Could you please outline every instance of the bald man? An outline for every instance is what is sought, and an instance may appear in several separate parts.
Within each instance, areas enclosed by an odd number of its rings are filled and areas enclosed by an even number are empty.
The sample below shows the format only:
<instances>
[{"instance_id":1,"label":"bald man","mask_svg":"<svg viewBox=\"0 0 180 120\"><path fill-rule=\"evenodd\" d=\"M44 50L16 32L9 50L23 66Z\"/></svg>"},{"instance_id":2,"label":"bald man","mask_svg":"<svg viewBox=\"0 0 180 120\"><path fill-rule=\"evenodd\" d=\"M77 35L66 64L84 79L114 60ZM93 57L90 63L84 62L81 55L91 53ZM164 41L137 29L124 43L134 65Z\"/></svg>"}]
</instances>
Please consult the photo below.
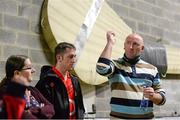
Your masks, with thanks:
<instances>
[{"instance_id":1,"label":"bald man","mask_svg":"<svg viewBox=\"0 0 180 120\"><path fill-rule=\"evenodd\" d=\"M166 101L165 95L165 91L161 87L159 74L156 67L142 60L140 57L144 49L144 43L143 39L140 35L135 33L128 35L124 43L124 48L125 52L123 57L116 60L111 59L112 50L116 40L115 37L115 33L109 30L106 35L107 39L107 43L99 58L96 66L96 70L100 75L108 77L109 82L111 87L111 92L112 92L110 104L111 108L110 116L112 118L135 119L133 118L142 119L150 119L154 117L153 110L153 103L157 105L163 105Z\"/></svg>"}]
</instances>

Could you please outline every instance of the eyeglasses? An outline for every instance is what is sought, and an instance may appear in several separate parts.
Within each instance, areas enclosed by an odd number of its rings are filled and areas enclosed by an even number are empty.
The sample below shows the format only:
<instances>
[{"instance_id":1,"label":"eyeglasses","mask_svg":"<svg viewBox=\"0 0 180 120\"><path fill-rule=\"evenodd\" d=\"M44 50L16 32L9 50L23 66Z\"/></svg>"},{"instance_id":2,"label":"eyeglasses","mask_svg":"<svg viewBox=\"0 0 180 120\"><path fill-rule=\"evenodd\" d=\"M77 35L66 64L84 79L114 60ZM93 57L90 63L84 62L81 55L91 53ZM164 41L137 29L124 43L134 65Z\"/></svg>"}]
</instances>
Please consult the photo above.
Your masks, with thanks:
<instances>
[{"instance_id":1,"label":"eyeglasses","mask_svg":"<svg viewBox=\"0 0 180 120\"><path fill-rule=\"evenodd\" d=\"M22 68L21 71L26 70L36 71L34 70L36 69L32 66L28 66L30 67Z\"/></svg>"},{"instance_id":2,"label":"eyeglasses","mask_svg":"<svg viewBox=\"0 0 180 120\"><path fill-rule=\"evenodd\" d=\"M33 67L30 67L21 69L22 70L26 70L33 69Z\"/></svg>"}]
</instances>

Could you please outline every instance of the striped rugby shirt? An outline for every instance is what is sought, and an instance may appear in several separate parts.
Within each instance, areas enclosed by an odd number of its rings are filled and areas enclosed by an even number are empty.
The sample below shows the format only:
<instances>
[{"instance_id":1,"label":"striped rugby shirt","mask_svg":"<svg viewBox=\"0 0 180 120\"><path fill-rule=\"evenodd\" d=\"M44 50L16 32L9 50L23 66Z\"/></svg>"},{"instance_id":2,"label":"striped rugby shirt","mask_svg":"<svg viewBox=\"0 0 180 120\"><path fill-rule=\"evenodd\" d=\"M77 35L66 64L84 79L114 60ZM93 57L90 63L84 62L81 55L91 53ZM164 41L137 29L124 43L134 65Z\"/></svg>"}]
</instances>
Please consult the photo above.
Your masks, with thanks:
<instances>
[{"instance_id":1,"label":"striped rugby shirt","mask_svg":"<svg viewBox=\"0 0 180 120\"><path fill-rule=\"evenodd\" d=\"M165 96L165 92L161 87L159 74L156 67L144 61L139 58L137 62L135 64L131 64L126 61L125 57L115 60L111 61L111 60L104 58L99 58L99 59L96 66L96 70L100 75L107 76L111 87L111 93L112 91L110 104L111 108L111 112L110 115L113 116L121 118L152 118L154 117L153 110L153 102L149 101L148 109L144 110L140 108L140 103L143 97L143 89L142 85L145 84L145 80L149 80L152 81L152 86L155 92L158 92L163 98L159 105L163 105L166 101Z\"/></svg>"}]
</instances>

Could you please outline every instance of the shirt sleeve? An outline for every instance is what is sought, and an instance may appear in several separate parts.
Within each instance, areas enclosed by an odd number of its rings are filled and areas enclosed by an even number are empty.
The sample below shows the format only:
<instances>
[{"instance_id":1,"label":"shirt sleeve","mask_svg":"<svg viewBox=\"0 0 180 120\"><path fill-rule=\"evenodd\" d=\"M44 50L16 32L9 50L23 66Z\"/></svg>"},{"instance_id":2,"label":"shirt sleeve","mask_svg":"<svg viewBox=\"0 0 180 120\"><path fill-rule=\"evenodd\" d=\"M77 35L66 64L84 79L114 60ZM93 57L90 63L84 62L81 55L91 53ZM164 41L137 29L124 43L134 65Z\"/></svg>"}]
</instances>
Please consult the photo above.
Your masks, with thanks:
<instances>
[{"instance_id":1,"label":"shirt sleeve","mask_svg":"<svg viewBox=\"0 0 180 120\"><path fill-rule=\"evenodd\" d=\"M111 60L104 58L99 58L97 64L96 65L96 69L97 73L98 73L103 76L107 76L107 77L111 75L112 75L115 70L115 66Z\"/></svg>"},{"instance_id":2,"label":"shirt sleeve","mask_svg":"<svg viewBox=\"0 0 180 120\"><path fill-rule=\"evenodd\" d=\"M162 97L163 98L162 101L157 105L161 105L165 104L166 101L165 90L162 88L160 80L159 73L157 73L154 80L153 85L153 89L154 87L155 92L159 93Z\"/></svg>"}]
</instances>

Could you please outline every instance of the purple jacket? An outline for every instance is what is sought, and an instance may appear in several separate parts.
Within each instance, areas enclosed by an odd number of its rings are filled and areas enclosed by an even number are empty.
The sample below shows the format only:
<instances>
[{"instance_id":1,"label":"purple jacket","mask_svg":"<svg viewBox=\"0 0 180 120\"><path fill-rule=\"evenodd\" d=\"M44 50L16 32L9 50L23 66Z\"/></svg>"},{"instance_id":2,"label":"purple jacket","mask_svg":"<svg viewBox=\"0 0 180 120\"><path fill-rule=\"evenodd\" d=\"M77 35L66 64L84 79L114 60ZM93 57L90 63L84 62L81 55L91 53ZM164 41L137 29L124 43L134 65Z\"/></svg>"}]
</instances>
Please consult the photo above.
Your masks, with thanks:
<instances>
[{"instance_id":1,"label":"purple jacket","mask_svg":"<svg viewBox=\"0 0 180 120\"><path fill-rule=\"evenodd\" d=\"M27 109L24 108L24 111L22 111L22 119L50 119L55 114L53 105L38 91L39 90L34 87L27 87L26 89L30 90L31 91L31 95L35 98L38 103L42 103L45 105L42 107L31 107ZM24 97L25 89L16 83L15 85L13 82L13 89L12 87L4 86L0 89L0 101L3 101L3 103L1 103L0 108L1 106L0 117L6 119L8 115L7 109L10 109L8 108L7 108L6 104L4 104L6 100L4 102L3 100L4 96L10 96L12 98L10 105L11 104L19 104L16 106L22 106L21 104L15 103L16 101L12 100L17 98L23 100L21 101L25 101ZM24 89L19 89L22 88ZM20 95L21 93L21 97Z\"/></svg>"},{"instance_id":2,"label":"purple jacket","mask_svg":"<svg viewBox=\"0 0 180 120\"><path fill-rule=\"evenodd\" d=\"M34 107L30 108L24 112L22 118L50 118L55 114L53 105L41 94L37 88L33 87L28 87L27 89L31 91L31 95L40 103L44 103L44 107Z\"/></svg>"}]
</instances>

